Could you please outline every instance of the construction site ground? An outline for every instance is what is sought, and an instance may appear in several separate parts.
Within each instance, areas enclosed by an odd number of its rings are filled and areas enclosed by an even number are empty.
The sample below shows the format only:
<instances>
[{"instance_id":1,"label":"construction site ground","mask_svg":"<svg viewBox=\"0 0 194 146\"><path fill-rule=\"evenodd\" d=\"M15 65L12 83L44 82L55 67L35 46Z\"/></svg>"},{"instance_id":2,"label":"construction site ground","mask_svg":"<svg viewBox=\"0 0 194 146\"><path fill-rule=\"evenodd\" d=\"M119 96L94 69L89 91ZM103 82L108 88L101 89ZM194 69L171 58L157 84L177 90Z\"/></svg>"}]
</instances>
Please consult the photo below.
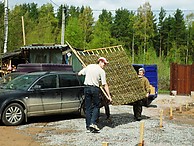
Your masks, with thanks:
<instances>
[{"instance_id":1,"label":"construction site ground","mask_svg":"<svg viewBox=\"0 0 194 146\"><path fill-rule=\"evenodd\" d=\"M81 131L84 131L85 123L85 119L81 118L76 115L57 115L59 116L38 117L30 118L27 124L16 126L4 126L2 123L0 126L0 146L34 146L51 145L56 146L54 145L72 145L67 142L57 144L57 142L53 143L51 138L49 141L47 137L54 135L63 136L61 137L65 139L64 133L72 133L76 132L76 129L69 126L69 129L66 128L56 128L56 124L59 127L63 124L65 127L64 123L69 123L70 120L72 122L77 120L82 122L80 123L75 122L74 124L79 124L83 127ZM147 117L160 120L161 111L163 111L163 125L165 128L165 123L172 122L170 123L186 124L194 127L194 96L172 96L168 95L160 94L152 103L149 107L143 107L143 115L145 119ZM129 113L129 115L122 114L122 118L132 118L128 121L133 122L133 117L132 106L118 105L120 106L111 106L111 115L113 114L112 120L116 119L117 115L119 119L119 113L116 114L120 107L123 109L127 110L126 113ZM101 111L102 116L105 116L103 107ZM106 134L106 131L102 131L102 133ZM81 136L85 132L80 132ZM125 108L122 108L122 106L125 106ZM172 109L172 115L170 114ZM115 126L111 127L114 128ZM78 144L71 144L76 145ZM119 127L119 125L116 126ZM128 120L123 120L126 121Z\"/></svg>"}]
</instances>

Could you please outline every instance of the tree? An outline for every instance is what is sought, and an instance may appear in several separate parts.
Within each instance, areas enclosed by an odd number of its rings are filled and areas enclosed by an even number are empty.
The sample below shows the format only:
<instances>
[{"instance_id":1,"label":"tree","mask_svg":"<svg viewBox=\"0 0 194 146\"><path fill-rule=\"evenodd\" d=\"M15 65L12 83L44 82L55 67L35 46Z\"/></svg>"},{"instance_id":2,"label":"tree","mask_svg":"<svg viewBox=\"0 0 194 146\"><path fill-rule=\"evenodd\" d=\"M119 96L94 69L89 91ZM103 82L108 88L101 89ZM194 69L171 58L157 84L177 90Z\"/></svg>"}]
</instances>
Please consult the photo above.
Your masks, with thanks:
<instances>
[{"instance_id":1,"label":"tree","mask_svg":"<svg viewBox=\"0 0 194 146\"><path fill-rule=\"evenodd\" d=\"M67 25L65 33L65 37L66 41L70 42L73 46L78 48L82 48L84 47L83 40L84 42L84 38L83 35L84 37L83 31L80 24L79 25L79 21L77 17L70 17Z\"/></svg>"},{"instance_id":2,"label":"tree","mask_svg":"<svg viewBox=\"0 0 194 146\"><path fill-rule=\"evenodd\" d=\"M95 24L93 36L93 38L90 43L90 48L94 48L105 47L111 46L115 44L116 40L114 40L111 36L111 28L113 17L112 19L112 14L111 12L107 12L104 8L102 11L102 14L99 15L99 18Z\"/></svg>"},{"instance_id":3,"label":"tree","mask_svg":"<svg viewBox=\"0 0 194 146\"><path fill-rule=\"evenodd\" d=\"M58 21L58 28L61 29L62 23L62 13L63 5L60 5L57 11L57 16L56 17Z\"/></svg>"},{"instance_id":4,"label":"tree","mask_svg":"<svg viewBox=\"0 0 194 146\"><path fill-rule=\"evenodd\" d=\"M186 18L187 34L187 48L186 52L187 52L185 61L187 65L188 63L189 65L189 62L193 63L194 61L194 13L191 13L187 15Z\"/></svg>"},{"instance_id":5,"label":"tree","mask_svg":"<svg viewBox=\"0 0 194 146\"><path fill-rule=\"evenodd\" d=\"M134 25L135 31L135 35L136 43L138 47L139 53L139 55L141 55L143 59L142 62L146 63L146 55L148 58L149 54L147 54L147 50L150 49L154 50L153 47L154 47L153 45L154 43L152 39L154 38L155 34L154 24L155 19L152 10L151 12L151 7L149 3L147 1L144 5L139 7L137 11L137 20L136 20Z\"/></svg>"},{"instance_id":6,"label":"tree","mask_svg":"<svg viewBox=\"0 0 194 146\"><path fill-rule=\"evenodd\" d=\"M17 7L16 5L12 11L10 11L9 16L9 27L8 32L9 30L8 37L8 47L7 51L10 52L11 52L17 48L21 47L23 44L22 27L22 23L21 18L25 13L26 11L27 10L22 8L27 8L25 6L21 5L17 5Z\"/></svg>"},{"instance_id":7,"label":"tree","mask_svg":"<svg viewBox=\"0 0 194 146\"><path fill-rule=\"evenodd\" d=\"M175 38L177 45L178 48L180 45L186 45L186 29L184 19L184 15L182 11L178 9L177 8L175 15L174 14L175 20L174 30L175 34Z\"/></svg>"},{"instance_id":8,"label":"tree","mask_svg":"<svg viewBox=\"0 0 194 146\"><path fill-rule=\"evenodd\" d=\"M191 47L193 48L190 48L191 60L192 64L194 61L194 21L192 22L191 31L191 35L190 33L191 37L190 35L191 40L191 44L192 46Z\"/></svg>"},{"instance_id":9,"label":"tree","mask_svg":"<svg viewBox=\"0 0 194 146\"><path fill-rule=\"evenodd\" d=\"M164 43L163 45L164 41L164 38L166 34L165 35L164 26L164 20L166 16L166 12L161 6L161 9L159 15L158 32L159 30L159 51L157 51L158 57L159 55L161 59L162 55L162 51L164 50Z\"/></svg>"},{"instance_id":10,"label":"tree","mask_svg":"<svg viewBox=\"0 0 194 146\"><path fill-rule=\"evenodd\" d=\"M33 2L34 3L28 4L28 8L29 18L34 21L36 22L38 19L39 15L38 8L37 4Z\"/></svg>"},{"instance_id":11,"label":"tree","mask_svg":"<svg viewBox=\"0 0 194 146\"><path fill-rule=\"evenodd\" d=\"M38 22L35 27L34 25L33 31L29 32L27 35L27 41L29 44L36 43L59 43L58 36L59 35L56 30L58 23L56 18L55 17L54 13L54 9L52 5L50 4L45 4L43 5L42 5L38 12L39 14Z\"/></svg>"},{"instance_id":12,"label":"tree","mask_svg":"<svg viewBox=\"0 0 194 146\"><path fill-rule=\"evenodd\" d=\"M4 4L0 2L0 53L4 52L3 51L4 39Z\"/></svg>"},{"instance_id":13,"label":"tree","mask_svg":"<svg viewBox=\"0 0 194 146\"><path fill-rule=\"evenodd\" d=\"M115 13L115 17L111 28L112 36L117 39L120 43L124 45L125 48L131 48L133 33L133 23L132 19L134 15L134 13L132 12L130 12L126 9L117 9Z\"/></svg>"},{"instance_id":14,"label":"tree","mask_svg":"<svg viewBox=\"0 0 194 146\"><path fill-rule=\"evenodd\" d=\"M85 45L83 45L84 47L82 48L87 49L88 49L88 45L89 43L92 39L93 28L94 20L92 11L90 7L87 7L83 8L82 6L81 10L81 14L79 16L79 22L81 25L81 27L83 31L84 35L84 39L83 44ZM82 11L83 9L83 13Z\"/></svg>"},{"instance_id":15,"label":"tree","mask_svg":"<svg viewBox=\"0 0 194 146\"><path fill-rule=\"evenodd\" d=\"M185 49L187 37L186 39L186 29L184 19L184 15L183 15L181 10L177 9L174 15L174 19L171 20L173 20L172 23L172 28L170 32L171 32L171 36L170 41L175 43L173 45L173 46L168 49L174 49L172 50L176 49L175 54L175 59L174 59L176 62L181 61L178 63L185 63L185 59L186 49ZM172 52L171 50L169 53Z\"/></svg>"}]
</instances>

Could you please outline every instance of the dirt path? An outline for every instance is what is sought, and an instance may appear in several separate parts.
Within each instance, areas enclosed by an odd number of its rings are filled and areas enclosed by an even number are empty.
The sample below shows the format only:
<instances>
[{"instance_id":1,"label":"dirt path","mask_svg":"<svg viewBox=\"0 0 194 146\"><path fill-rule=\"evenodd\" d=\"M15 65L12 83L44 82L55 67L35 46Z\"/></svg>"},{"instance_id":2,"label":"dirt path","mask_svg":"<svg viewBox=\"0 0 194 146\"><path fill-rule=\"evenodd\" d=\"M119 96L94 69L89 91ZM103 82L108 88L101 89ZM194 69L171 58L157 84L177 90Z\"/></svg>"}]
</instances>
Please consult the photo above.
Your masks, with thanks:
<instances>
[{"instance_id":1,"label":"dirt path","mask_svg":"<svg viewBox=\"0 0 194 146\"><path fill-rule=\"evenodd\" d=\"M12 126L14 127L0 126L0 146L40 146L40 142L39 144L33 137L26 134L26 132L29 133L26 131L24 134L23 131L16 129L18 127ZM33 129L29 129L29 132L32 133L33 133L34 130Z\"/></svg>"}]
</instances>

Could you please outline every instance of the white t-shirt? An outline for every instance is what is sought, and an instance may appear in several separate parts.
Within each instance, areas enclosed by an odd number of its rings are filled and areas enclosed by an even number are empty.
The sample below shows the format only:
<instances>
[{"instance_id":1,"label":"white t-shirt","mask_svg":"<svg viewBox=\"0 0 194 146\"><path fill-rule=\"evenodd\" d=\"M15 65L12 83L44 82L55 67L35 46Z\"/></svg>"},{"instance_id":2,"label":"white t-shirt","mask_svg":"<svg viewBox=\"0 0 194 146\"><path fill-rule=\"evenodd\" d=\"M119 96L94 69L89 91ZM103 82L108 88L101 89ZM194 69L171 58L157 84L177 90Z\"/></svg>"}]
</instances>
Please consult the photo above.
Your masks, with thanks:
<instances>
[{"instance_id":1,"label":"white t-shirt","mask_svg":"<svg viewBox=\"0 0 194 146\"><path fill-rule=\"evenodd\" d=\"M97 64L91 64L89 65L85 68L84 68L78 73L86 76L85 77L84 85L91 85L99 87L99 83L100 81L102 85L105 85L106 83L106 75L104 70Z\"/></svg>"}]
</instances>

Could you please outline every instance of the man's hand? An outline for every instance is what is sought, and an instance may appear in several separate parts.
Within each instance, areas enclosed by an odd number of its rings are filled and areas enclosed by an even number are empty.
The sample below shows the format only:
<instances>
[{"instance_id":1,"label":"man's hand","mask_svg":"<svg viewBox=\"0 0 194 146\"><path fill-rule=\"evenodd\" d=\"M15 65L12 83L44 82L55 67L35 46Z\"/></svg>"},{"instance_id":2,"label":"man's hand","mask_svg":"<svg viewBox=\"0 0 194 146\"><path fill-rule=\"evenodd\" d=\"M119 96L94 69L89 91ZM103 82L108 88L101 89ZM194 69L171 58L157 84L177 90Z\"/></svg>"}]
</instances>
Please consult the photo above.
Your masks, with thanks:
<instances>
[{"instance_id":1,"label":"man's hand","mask_svg":"<svg viewBox=\"0 0 194 146\"><path fill-rule=\"evenodd\" d=\"M111 96L108 97L108 98L108 99L111 104L112 100Z\"/></svg>"},{"instance_id":2,"label":"man's hand","mask_svg":"<svg viewBox=\"0 0 194 146\"><path fill-rule=\"evenodd\" d=\"M146 97L149 97L149 93L148 94L147 92Z\"/></svg>"}]
</instances>

